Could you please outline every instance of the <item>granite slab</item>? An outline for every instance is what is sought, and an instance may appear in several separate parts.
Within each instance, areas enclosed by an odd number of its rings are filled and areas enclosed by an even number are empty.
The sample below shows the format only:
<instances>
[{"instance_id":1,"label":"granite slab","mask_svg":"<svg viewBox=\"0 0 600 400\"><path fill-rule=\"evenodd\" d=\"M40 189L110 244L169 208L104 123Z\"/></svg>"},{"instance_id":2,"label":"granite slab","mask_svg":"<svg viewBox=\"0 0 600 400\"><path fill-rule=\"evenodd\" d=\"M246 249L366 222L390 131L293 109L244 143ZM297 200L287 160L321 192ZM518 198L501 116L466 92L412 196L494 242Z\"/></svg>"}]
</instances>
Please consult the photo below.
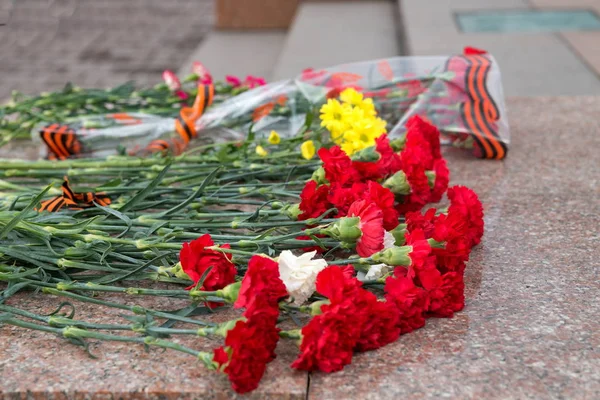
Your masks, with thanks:
<instances>
[{"instance_id":1,"label":"granite slab","mask_svg":"<svg viewBox=\"0 0 600 400\"><path fill-rule=\"evenodd\" d=\"M83 347L79 347L54 334L28 330L11 326L3 326L0 331L0 399L41 399L45 398L62 399L194 399L227 399L240 397L231 388L226 375L208 370L191 355L158 348L149 348L133 343L105 342L89 339L89 353L97 358L93 360ZM306 399L307 374L292 370L288 366L295 358L298 348L289 341L282 341L277 350L278 357L270 364L259 388L246 398L273 397L287 399ZM16 305L28 311L46 315L54 311L64 301L72 302L76 311L75 318L96 323L129 324L121 315L134 315L127 311L98 306L49 295L21 293L8 300L7 305ZM103 300L164 310L172 310L185 307L190 303L179 299L125 298L118 294L104 294L97 297ZM209 352L222 345L222 338L179 337L170 340L197 350ZM198 317L205 321L220 322L240 317L239 312L228 309L211 315ZM178 323L177 327L190 329L198 327ZM117 335L131 335L124 331L116 331Z\"/></svg>"},{"instance_id":2,"label":"granite slab","mask_svg":"<svg viewBox=\"0 0 600 400\"><path fill-rule=\"evenodd\" d=\"M453 148L446 153L452 173L451 184L466 184L480 193L486 212L486 232L482 244L475 249L466 273L466 308L452 319L431 319L425 328L404 336L397 342L377 351L360 354L342 372L331 374L312 373L310 377L287 368L297 352L291 343L280 343L277 359L270 366L260 388L249 396L256 398L367 399L403 398L568 399L598 399L600 395L600 257L600 151L600 97L557 97L553 98L514 98L507 101L513 139L505 161L482 161ZM92 342L91 350L99 359L91 361L85 351L49 334L33 332L11 327L0 327L0 399L51 398L234 398L225 377L206 370L189 356L153 349L147 352L140 346ZM61 301L47 296L48 302L40 304L38 295L22 295L10 300L28 309L50 313ZM81 317L100 322L118 318L118 313L99 313L87 304L76 304ZM210 349L216 343L196 341L188 344L200 349Z\"/></svg>"},{"instance_id":3,"label":"granite slab","mask_svg":"<svg viewBox=\"0 0 600 400\"><path fill-rule=\"evenodd\" d=\"M453 184L465 184L476 190L484 203L486 228L482 244L475 249L466 272L466 308L452 319L429 320L425 328L404 336L397 342L377 351L356 355L352 364L339 373L329 374L313 373L310 378L309 399L424 399L453 398L496 399L600 399L600 179L600 97L557 97L553 98L514 98L507 101L512 140L508 156L504 161L477 161L459 152L447 153Z\"/></svg>"}]
</instances>

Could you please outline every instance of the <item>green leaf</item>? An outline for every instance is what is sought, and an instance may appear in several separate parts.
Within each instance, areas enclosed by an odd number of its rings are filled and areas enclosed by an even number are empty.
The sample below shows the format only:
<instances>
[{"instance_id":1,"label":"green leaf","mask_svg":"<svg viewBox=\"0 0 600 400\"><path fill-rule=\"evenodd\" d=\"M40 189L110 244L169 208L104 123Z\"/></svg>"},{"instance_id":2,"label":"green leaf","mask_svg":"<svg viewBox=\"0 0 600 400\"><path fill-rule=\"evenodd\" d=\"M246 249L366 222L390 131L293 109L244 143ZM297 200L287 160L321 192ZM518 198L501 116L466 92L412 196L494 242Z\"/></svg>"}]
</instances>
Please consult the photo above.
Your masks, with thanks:
<instances>
[{"instance_id":1,"label":"green leaf","mask_svg":"<svg viewBox=\"0 0 600 400\"><path fill-rule=\"evenodd\" d=\"M45 194L49 191L53 184L49 185L28 204L25 208L10 221L8 222L0 232L0 239L3 239L27 214L30 211L38 204Z\"/></svg>"},{"instance_id":2,"label":"green leaf","mask_svg":"<svg viewBox=\"0 0 600 400\"><path fill-rule=\"evenodd\" d=\"M148 186L139 192L134 196L125 204L118 210L124 212L129 210L135 206L138 203L147 197L160 183L169 169L171 164L168 164L156 177Z\"/></svg>"},{"instance_id":3,"label":"green leaf","mask_svg":"<svg viewBox=\"0 0 600 400\"><path fill-rule=\"evenodd\" d=\"M190 196L182 203L168 210L157 215L155 218L161 218L172 214L186 207L195 200L214 179L221 167L218 167L212 171L203 181L199 188Z\"/></svg>"},{"instance_id":4,"label":"green leaf","mask_svg":"<svg viewBox=\"0 0 600 400\"><path fill-rule=\"evenodd\" d=\"M94 202L94 205L98 208L104 211L109 214L114 216L121 220L127 224L127 228L116 237L119 238L125 235L130 229L132 225L132 223L131 219L124 214L118 211L106 206L99 205L98 203Z\"/></svg>"}]
</instances>

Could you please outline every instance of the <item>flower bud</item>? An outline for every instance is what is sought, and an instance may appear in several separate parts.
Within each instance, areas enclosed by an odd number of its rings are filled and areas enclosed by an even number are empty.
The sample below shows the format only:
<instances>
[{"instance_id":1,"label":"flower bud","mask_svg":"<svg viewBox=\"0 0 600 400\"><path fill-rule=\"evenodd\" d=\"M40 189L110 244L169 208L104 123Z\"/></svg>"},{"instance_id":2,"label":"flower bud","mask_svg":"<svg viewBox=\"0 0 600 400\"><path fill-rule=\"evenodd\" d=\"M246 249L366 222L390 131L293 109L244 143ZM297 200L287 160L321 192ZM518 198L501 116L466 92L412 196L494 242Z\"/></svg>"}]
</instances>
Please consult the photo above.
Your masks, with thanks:
<instances>
[{"instance_id":1,"label":"flower bud","mask_svg":"<svg viewBox=\"0 0 600 400\"><path fill-rule=\"evenodd\" d=\"M390 141L390 145L392 148L394 152L398 152L404 149L406 142L406 137L404 136L405 137L398 138Z\"/></svg>"},{"instance_id":2,"label":"flower bud","mask_svg":"<svg viewBox=\"0 0 600 400\"><path fill-rule=\"evenodd\" d=\"M435 171L429 170L428 169L425 173L428 179L428 184L431 189L433 189L435 184L436 175Z\"/></svg>"},{"instance_id":3,"label":"flower bud","mask_svg":"<svg viewBox=\"0 0 600 400\"><path fill-rule=\"evenodd\" d=\"M225 300L230 303L236 302L241 286L241 282L236 282L229 285L222 289L216 291L216 296L221 298Z\"/></svg>"},{"instance_id":4,"label":"flower bud","mask_svg":"<svg viewBox=\"0 0 600 400\"><path fill-rule=\"evenodd\" d=\"M322 314L321 306L325 305L330 304L330 300L320 300L322 301L317 301L310 304L309 309L310 307L310 312L312 316L316 316Z\"/></svg>"},{"instance_id":5,"label":"flower bud","mask_svg":"<svg viewBox=\"0 0 600 400\"><path fill-rule=\"evenodd\" d=\"M403 246L401 247L395 247L383 250L379 252L372 255L371 258L372 260L393 266L410 266L412 262L409 254L412 250L412 246Z\"/></svg>"},{"instance_id":6,"label":"flower bud","mask_svg":"<svg viewBox=\"0 0 600 400\"><path fill-rule=\"evenodd\" d=\"M393 236L395 239L395 246L402 246L405 244L406 240L405 235L407 231L407 224L399 224L398 226L391 231L390 232Z\"/></svg>"},{"instance_id":7,"label":"flower bud","mask_svg":"<svg viewBox=\"0 0 600 400\"><path fill-rule=\"evenodd\" d=\"M298 220L299 215L303 213L302 212L299 207L299 204L289 204L285 206L284 206L281 212L288 217L293 220Z\"/></svg>"},{"instance_id":8,"label":"flower bud","mask_svg":"<svg viewBox=\"0 0 600 400\"><path fill-rule=\"evenodd\" d=\"M406 174L402 171L399 171L383 182L385 183L382 185L386 188L390 189L390 191L396 195L407 195L411 193L410 185L407 180Z\"/></svg>"},{"instance_id":9,"label":"flower bud","mask_svg":"<svg viewBox=\"0 0 600 400\"><path fill-rule=\"evenodd\" d=\"M342 245L351 248L353 248L358 240L362 236L362 232L360 228L360 217L341 217L334 223L321 231L323 233L340 241Z\"/></svg>"},{"instance_id":10,"label":"flower bud","mask_svg":"<svg viewBox=\"0 0 600 400\"><path fill-rule=\"evenodd\" d=\"M325 171L323 167L320 167L316 170L315 170L311 177L311 180L313 180L319 184L325 184L329 183L325 177Z\"/></svg>"},{"instance_id":11,"label":"flower bud","mask_svg":"<svg viewBox=\"0 0 600 400\"><path fill-rule=\"evenodd\" d=\"M382 157L376 150L375 146L370 146L359 151L355 153L351 157L353 161L366 162L376 162Z\"/></svg>"}]
</instances>

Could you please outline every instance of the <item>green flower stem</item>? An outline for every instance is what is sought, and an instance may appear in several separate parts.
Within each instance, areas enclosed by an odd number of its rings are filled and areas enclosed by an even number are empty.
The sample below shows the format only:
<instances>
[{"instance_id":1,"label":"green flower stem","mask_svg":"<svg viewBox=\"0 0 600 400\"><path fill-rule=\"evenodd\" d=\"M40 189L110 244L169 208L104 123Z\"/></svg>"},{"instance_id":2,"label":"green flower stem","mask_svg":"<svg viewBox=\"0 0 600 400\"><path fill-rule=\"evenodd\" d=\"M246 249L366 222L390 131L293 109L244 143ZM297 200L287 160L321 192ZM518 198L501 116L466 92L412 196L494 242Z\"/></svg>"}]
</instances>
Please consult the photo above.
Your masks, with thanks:
<instances>
[{"instance_id":1,"label":"green flower stem","mask_svg":"<svg viewBox=\"0 0 600 400\"><path fill-rule=\"evenodd\" d=\"M81 301L129 311L137 315L143 315L147 314L156 317L162 318L204 326L214 326L217 324L193 319L166 312L151 309L136 305L134 306L128 306L123 304L105 301L65 291L63 291L51 288L45 288L41 291L44 293L71 298ZM222 299L216 299L217 301Z\"/></svg>"}]
</instances>

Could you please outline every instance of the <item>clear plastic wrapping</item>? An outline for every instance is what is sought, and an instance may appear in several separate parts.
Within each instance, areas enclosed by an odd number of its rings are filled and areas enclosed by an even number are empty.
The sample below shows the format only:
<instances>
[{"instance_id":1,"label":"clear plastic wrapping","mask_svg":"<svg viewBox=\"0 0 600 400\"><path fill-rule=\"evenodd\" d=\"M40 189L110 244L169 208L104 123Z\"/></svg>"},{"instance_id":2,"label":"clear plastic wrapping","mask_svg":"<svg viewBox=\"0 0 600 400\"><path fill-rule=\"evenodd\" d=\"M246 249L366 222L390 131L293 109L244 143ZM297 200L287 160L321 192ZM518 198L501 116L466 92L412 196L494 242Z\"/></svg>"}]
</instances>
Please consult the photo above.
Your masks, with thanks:
<instances>
[{"instance_id":1,"label":"clear plastic wrapping","mask_svg":"<svg viewBox=\"0 0 600 400\"><path fill-rule=\"evenodd\" d=\"M499 68L493 57L486 53L478 51L449 57L399 57L341 65L319 70L308 69L296 78L267 84L237 95L211 107L203 98L203 109L191 119L179 118L179 122L193 125L194 136L208 137L213 140L238 140L244 138L252 123L255 134L265 136L274 129L283 137L295 135L304 124L308 112L316 113L328 98L336 98L344 88L352 87L372 98L380 116L388 122L387 131L392 138L403 135L406 121L413 115L420 115L438 127L442 133L444 144L472 149L476 156L482 158L501 159L505 157L510 138ZM172 138L175 132L184 135L176 119L139 114L129 114L129 122L125 119L117 120L112 116L86 117L68 124L81 145L80 154L100 156L117 151L118 146L125 147L130 154L146 149L151 151L171 148L182 150L187 144ZM34 136L42 137L46 127L36 127ZM86 128L86 124L97 124L98 128ZM164 145L156 146L157 141L166 141Z\"/></svg>"}]
</instances>

